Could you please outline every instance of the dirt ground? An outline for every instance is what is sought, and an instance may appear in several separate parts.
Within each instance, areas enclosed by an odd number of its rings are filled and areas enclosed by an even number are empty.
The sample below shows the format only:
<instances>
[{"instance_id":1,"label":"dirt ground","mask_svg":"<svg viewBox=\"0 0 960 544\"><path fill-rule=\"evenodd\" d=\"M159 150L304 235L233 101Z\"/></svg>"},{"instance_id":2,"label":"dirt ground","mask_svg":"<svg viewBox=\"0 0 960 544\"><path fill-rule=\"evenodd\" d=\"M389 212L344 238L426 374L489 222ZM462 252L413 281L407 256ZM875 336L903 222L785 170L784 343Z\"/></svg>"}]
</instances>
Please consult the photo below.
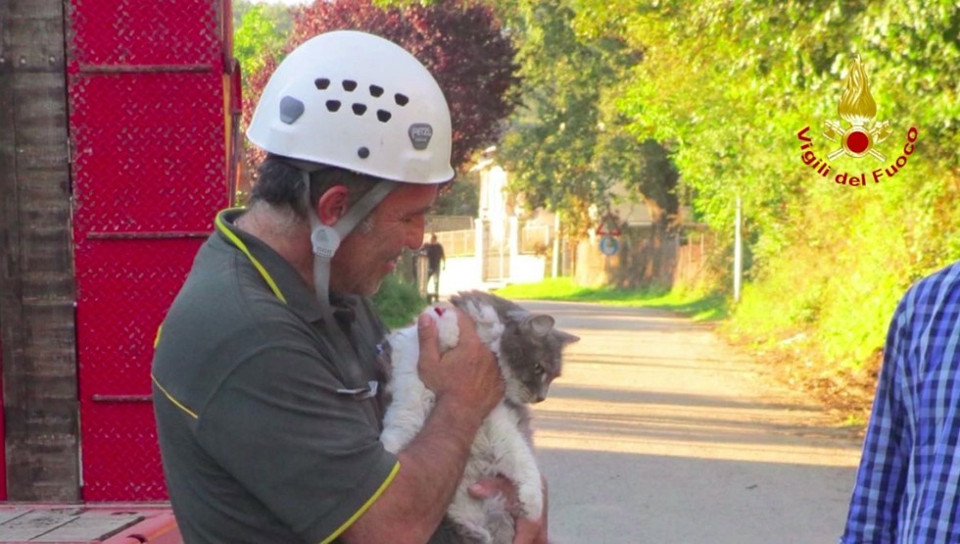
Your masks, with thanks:
<instances>
[{"instance_id":1,"label":"dirt ground","mask_svg":"<svg viewBox=\"0 0 960 544\"><path fill-rule=\"evenodd\" d=\"M862 438L870 413L882 357L878 351L869 362L859 369L837 369L834 364L829 364L809 358L801 348L794 349L789 346L782 346L777 349L760 349L741 338L735 337L721 327L713 327L714 333L734 350L758 361L762 369L772 379L786 387L803 392L818 402L838 427L846 427L853 436Z\"/></svg>"}]
</instances>

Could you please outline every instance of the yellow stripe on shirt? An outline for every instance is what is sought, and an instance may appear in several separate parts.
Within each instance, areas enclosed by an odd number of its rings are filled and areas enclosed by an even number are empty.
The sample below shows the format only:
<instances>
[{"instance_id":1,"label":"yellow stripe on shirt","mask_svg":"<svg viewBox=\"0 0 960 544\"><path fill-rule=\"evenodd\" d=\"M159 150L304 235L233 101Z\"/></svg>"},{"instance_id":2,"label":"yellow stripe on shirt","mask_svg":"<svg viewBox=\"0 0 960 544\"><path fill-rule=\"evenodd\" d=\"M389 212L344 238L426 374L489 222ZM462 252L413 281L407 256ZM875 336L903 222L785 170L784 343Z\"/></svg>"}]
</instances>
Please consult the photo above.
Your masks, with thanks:
<instances>
[{"instance_id":1,"label":"yellow stripe on shirt","mask_svg":"<svg viewBox=\"0 0 960 544\"><path fill-rule=\"evenodd\" d=\"M173 404L193 418L198 420L198 415L193 411L188 408L169 393L159 382L155 376L151 373L151 378L153 382L157 387Z\"/></svg>"},{"instance_id":2,"label":"yellow stripe on shirt","mask_svg":"<svg viewBox=\"0 0 960 544\"><path fill-rule=\"evenodd\" d=\"M378 499L395 478L400 468L400 463L397 461L387 478L370 498L347 520L336 530L319 544L328 544L337 538L371 507L374 502Z\"/></svg>"},{"instance_id":3,"label":"yellow stripe on shirt","mask_svg":"<svg viewBox=\"0 0 960 544\"><path fill-rule=\"evenodd\" d=\"M284 296L275 282L260 262L254 257L246 246L239 237L227 228L222 219L223 214L233 210L229 209L221 212L216 216L215 221L216 226L220 232L226 236L233 244L245 254L261 275L278 299L285 303L287 302Z\"/></svg>"}]
</instances>

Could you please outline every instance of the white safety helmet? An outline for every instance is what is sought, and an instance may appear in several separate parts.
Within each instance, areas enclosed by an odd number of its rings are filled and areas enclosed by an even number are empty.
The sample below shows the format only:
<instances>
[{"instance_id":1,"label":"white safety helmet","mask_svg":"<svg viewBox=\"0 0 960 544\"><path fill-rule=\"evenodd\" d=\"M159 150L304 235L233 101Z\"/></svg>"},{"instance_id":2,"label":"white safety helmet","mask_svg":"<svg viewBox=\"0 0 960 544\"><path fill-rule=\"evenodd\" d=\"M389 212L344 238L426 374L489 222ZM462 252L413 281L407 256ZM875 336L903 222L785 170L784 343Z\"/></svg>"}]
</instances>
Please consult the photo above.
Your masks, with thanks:
<instances>
[{"instance_id":1,"label":"white safety helmet","mask_svg":"<svg viewBox=\"0 0 960 544\"><path fill-rule=\"evenodd\" d=\"M303 43L288 55L272 75L262 94L247 132L250 141L267 152L309 162L335 166L394 181L422 184L436 184L448 181L455 175L450 163L452 130L448 106L440 87L425 67L407 51L390 41L367 33L355 31L335 31L319 35Z\"/></svg>"}]
</instances>

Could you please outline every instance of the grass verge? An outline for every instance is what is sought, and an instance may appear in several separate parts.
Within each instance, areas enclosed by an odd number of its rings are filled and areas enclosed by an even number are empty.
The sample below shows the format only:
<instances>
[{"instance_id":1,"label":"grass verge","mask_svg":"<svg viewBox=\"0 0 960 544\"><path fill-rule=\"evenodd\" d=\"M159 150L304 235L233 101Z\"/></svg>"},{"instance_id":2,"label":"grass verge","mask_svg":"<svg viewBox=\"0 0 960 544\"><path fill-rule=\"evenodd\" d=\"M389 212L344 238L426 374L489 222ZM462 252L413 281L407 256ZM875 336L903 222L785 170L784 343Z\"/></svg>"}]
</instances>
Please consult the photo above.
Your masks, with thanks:
<instances>
[{"instance_id":1,"label":"grass verge","mask_svg":"<svg viewBox=\"0 0 960 544\"><path fill-rule=\"evenodd\" d=\"M604 287L596 288L576 286L571 278L554 278L539 283L510 285L495 291L497 295L505 298L519 300L557 300L579 302L587 302L618 306L656 308L670 310L690 317L697 321L714 321L727 317L727 302L725 296L718 294L708 294L677 291L666 291L661 289L629 290Z\"/></svg>"}]
</instances>

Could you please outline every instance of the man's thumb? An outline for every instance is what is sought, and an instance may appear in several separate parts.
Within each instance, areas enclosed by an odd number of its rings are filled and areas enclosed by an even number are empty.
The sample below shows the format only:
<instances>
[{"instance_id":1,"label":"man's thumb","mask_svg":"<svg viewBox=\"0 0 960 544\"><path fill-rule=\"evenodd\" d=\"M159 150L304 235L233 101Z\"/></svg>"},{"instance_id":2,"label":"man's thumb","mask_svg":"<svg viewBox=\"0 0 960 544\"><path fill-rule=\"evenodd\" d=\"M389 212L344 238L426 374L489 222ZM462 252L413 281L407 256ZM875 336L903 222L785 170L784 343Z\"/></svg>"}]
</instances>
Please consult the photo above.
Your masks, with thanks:
<instances>
[{"instance_id":1,"label":"man's thumb","mask_svg":"<svg viewBox=\"0 0 960 544\"><path fill-rule=\"evenodd\" d=\"M421 313L418 318L417 325L421 361L425 356L435 358L439 358L439 353L438 334L436 322L424 313Z\"/></svg>"}]
</instances>

